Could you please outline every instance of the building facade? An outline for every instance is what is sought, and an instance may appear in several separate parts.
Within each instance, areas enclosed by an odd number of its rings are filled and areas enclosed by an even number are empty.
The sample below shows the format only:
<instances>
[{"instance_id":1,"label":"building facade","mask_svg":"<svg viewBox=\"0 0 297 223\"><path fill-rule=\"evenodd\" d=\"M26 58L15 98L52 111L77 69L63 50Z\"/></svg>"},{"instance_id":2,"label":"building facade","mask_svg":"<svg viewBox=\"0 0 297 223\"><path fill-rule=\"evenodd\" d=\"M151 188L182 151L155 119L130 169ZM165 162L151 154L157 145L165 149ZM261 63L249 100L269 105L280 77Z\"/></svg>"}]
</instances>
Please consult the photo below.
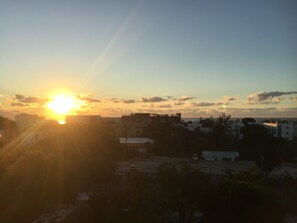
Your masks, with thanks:
<instances>
[{"instance_id":1,"label":"building facade","mask_svg":"<svg viewBox=\"0 0 297 223\"><path fill-rule=\"evenodd\" d=\"M272 123L267 122L263 123L264 127L268 130L268 133L273 136L279 138L283 138L290 141L293 140L294 134L294 124L292 123L277 123L279 122Z\"/></svg>"},{"instance_id":2,"label":"building facade","mask_svg":"<svg viewBox=\"0 0 297 223\"><path fill-rule=\"evenodd\" d=\"M15 119L17 127L21 129L23 129L31 127L35 125L43 123L45 119L44 118L34 114L20 113L22 114L19 114L15 115Z\"/></svg>"},{"instance_id":3,"label":"building facade","mask_svg":"<svg viewBox=\"0 0 297 223\"><path fill-rule=\"evenodd\" d=\"M121 118L121 123L119 129L118 135L121 136L135 137L139 137L144 136L144 132L147 127L152 124L156 124L165 123L173 125L175 124L179 124L182 122L181 117L181 113L178 113L174 115L162 114L139 113L138 113L133 113L129 115L123 115Z\"/></svg>"}]
</instances>

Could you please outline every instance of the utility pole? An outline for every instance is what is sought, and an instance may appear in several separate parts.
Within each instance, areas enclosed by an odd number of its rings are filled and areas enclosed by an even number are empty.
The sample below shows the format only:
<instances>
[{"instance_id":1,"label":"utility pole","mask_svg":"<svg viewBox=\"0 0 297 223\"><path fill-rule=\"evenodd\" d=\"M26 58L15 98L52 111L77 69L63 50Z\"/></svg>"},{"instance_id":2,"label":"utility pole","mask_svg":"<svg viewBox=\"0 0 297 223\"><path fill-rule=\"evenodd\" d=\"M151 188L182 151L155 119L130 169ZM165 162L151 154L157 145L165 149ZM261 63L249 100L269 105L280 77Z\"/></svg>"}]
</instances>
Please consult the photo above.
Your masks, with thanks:
<instances>
[{"instance_id":1,"label":"utility pole","mask_svg":"<svg viewBox=\"0 0 297 223\"><path fill-rule=\"evenodd\" d=\"M264 175L264 158L261 154L260 158L261 160L261 171L263 177Z\"/></svg>"}]
</instances>

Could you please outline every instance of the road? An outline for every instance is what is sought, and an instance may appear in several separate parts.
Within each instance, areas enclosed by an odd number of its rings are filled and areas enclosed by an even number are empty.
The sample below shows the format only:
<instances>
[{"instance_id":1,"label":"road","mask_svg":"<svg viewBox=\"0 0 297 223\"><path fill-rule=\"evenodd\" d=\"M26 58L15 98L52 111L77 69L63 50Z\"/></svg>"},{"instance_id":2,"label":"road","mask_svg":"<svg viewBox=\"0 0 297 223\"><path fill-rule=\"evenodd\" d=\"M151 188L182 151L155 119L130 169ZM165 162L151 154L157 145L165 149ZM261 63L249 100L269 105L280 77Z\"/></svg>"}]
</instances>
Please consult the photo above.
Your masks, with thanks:
<instances>
[{"instance_id":1,"label":"road","mask_svg":"<svg viewBox=\"0 0 297 223\"><path fill-rule=\"evenodd\" d=\"M117 163L118 167L117 174L119 175L123 175L131 169L135 169L141 172L148 174L152 174L156 173L157 169L160 164L168 162L177 164L181 162L188 162L194 169L198 169L205 173L213 175L223 176L226 174L226 170L231 170L234 172L244 171L249 170L256 167L255 162L251 161L237 161L233 162L229 161L208 161L200 160L195 162L195 163L190 160L192 159L180 158L158 157L154 157L150 158L140 159L125 161L121 161Z\"/></svg>"}]
</instances>

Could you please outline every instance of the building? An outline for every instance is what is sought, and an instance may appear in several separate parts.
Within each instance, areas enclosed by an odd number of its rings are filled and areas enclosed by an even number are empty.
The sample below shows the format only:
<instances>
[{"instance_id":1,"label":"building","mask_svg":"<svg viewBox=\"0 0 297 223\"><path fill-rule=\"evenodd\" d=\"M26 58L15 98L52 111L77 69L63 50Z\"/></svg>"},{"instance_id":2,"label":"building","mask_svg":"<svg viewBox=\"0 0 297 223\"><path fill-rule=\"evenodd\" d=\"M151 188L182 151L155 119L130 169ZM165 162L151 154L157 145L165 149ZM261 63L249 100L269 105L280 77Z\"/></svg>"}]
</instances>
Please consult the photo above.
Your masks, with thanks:
<instances>
[{"instance_id":1,"label":"building","mask_svg":"<svg viewBox=\"0 0 297 223\"><path fill-rule=\"evenodd\" d=\"M288 123L268 122L264 122L263 124L266 129L267 129L269 134L273 136L278 138L282 138L290 141L293 140L294 134L294 124L292 123Z\"/></svg>"},{"instance_id":2,"label":"building","mask_svg":"<svg viewBox=\"0 0 297 223\"><path fill-rule=\"evenodd\" d=\"M225 160L234 161L238 159L239 159L239 152L235 151L202 151L202 157L204 160L213 161L221 161Z\"/></svg>"},{"instance_id":3,"label":"building","mask_svg":"<svg viewBox=\"0 0 297 223\"><path fill-rule=\"evenodd\" d=\"M186 124L185 128L188 130L193 132L194 131L198 131L204 133L209 133L213 131L214 130L210 127L205 126L203 123L196 121L192 122L190 122Z\"/></svg>"},{"instance_id":4,"label":"building","mask_svg":"<svg viewBox=\"0 0 297 223\"><path fill-rule=\"evenodd\" d=\"M159 114L141 113L133 113L129 115L123 115L121 119L121 122L124 123L147 123L145 124L154 123L170 123L172 124L177 123L181 123L181 113L178 113L174 115L163 114Z\"/></svg>"},{"instance_id":5,"label":"building","mask_svg":"<svg viewBox=\"0 0 297 223\"><path fill-rule=\"evenodd\" d=\"M23 129L31 127L39 124L41 125L44 121L44 117L41 117L37 115L33 114L22 113L20 114L15 115L15 119L17 127L21 129Z\"/></svg>"},{"instance_id":6,"label":"building","mask_svg":"<svg viewBox=\"0 0 297 223\"><path fill-rule=\"evenodd\" d=\"M137 153L144 154L149 148L153 147L155 141L149 138L139 138L133 137L135 138L127 137L121 137L120 136L119 141L122 146L125 146L128 150L133 151Z\"/></svg>"},{"instance_id":7,"label":"building","mask_svg":"<svg viewBox=\"0 0 297 223\"><path fill-rule=\"evenodd\" d=\"M84 125L93 125L105 123L109 124L113 124L120 123L120 118L118 117L103 117L99 115L67 115L66 118L66 124L71 125L75 124L76 126L77 124Z\"/></svg>"},{"instance_id":8,"label":"building","mask_svg":"<svg viewBox=\"0 0 297 223\"><path fill-rule=\"evenodd\" d=\"M66 124L70 125L75 124L95 124L103 118L99 115L67 115L66 118Z\"/></svg>"},{"instance_id":9,"label":"building","mask_svg":"<svg viewBox=\"0 0 297 223\"><path fill-rule=\"evenodd\" d=\"M242 128L246 126L255 125L260 126L258 125L262 126L262 124L258 122L253 118L242 118L244 119L240 120L239 119L235 121L229 121L228 126L229 124L229 128L233 136L234 137L240 140L242 140L244 136L242 132Z\"/></svg>"},{"instance_id":10,"label":"building","mask_svg":"<svg viewBox=\"0 0 297 223\"><path fill-rule=\"evenodd\" d=\"M229 124L230 130L233 136L234 137L241 140L243 139L243 135L241 131L241 128L245 126L245 124L241 121L230 121Z\"/></svg>"},{"instance_id":11,"label":"building","mask_svg":"<svg viewBox=\"0 0 297 223\"><path fill-rule=\"evenodd\" d=\"M121 122L118 133L119 136L140 137L144 137L144 132L148 125L155 124L166 123L172 125L179 124L182 122L181 119L181 113L178 113L174 115L162 114L139 113L138 113L133 113L129 115L123 115L121 118Z\"/></svg>"}]
</instances>

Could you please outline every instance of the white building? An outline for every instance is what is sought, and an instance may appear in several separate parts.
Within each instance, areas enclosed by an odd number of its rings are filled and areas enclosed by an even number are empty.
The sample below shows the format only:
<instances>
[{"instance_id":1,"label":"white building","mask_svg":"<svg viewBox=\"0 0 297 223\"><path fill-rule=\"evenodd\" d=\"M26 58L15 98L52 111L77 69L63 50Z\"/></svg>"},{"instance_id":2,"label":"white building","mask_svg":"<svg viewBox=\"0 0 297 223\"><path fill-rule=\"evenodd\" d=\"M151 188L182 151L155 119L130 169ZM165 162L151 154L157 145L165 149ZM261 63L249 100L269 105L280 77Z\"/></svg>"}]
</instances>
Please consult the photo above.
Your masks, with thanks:
<instances>
[{"instance_id":1,"label":"white building","mask_svg":"<svg viewBox=\"0 0 297 223\"><path fill-rule=\"evenodd\" d=\"M273 123L266 122L264 123L263 123L265 128L269 130L268 131L269 134L275 136L273 137L283 138L290 141L293 139L294 135L294 124L292 123L277 123L279 122Z\"/></svg>"},{"instance_id":2,"label":"white building","mask_svg":"<svg viewBox=\"0 0 297 223\"><path fill-rule=\"evenodd\" d=\"M234 161L239 158L239 152L235 151L202 151L202 157L204 160L213 161L221 161L225 160Z\"/></svg>"},{"instance_id":3,"label":"white building","mask_svg":"<svg viewBox=\"0 0 297 223\"><path fill-rule=\"evenodd\" d=\"M239 121L233 121L229 123L230 128L232 135L236 138L241 139L239 140L243 139L243 134L241 132L241 128L245 126L245 124L243 122Z\"/></svg>"},{"instance_id":4,"label":"white building","mask_svg":"<svg viewBox=\"0 0 297 223\"><path fill-rule=\"evenodd\" d=\"M120 137L119 140L120 144L123 145L127 146L128 149L137 151L139 153L146 153L147 149L153 146L155 141L150 138L131 137Z\"/></svg>"},{"instance_id":5,"label":"white building","mask_svg":"<svg viewBox=\"0 0 297 223\"><path fill-rule=\"evenodd\" d=\"M192 132L196 130L196 129L200 131L201 132L206 133L210 133L212 130L212 128L208 127L204 127L202 123L198 122L193 122L191 123L187 123L187 126L185 128Z\"/></svg>"}]
</instances>

